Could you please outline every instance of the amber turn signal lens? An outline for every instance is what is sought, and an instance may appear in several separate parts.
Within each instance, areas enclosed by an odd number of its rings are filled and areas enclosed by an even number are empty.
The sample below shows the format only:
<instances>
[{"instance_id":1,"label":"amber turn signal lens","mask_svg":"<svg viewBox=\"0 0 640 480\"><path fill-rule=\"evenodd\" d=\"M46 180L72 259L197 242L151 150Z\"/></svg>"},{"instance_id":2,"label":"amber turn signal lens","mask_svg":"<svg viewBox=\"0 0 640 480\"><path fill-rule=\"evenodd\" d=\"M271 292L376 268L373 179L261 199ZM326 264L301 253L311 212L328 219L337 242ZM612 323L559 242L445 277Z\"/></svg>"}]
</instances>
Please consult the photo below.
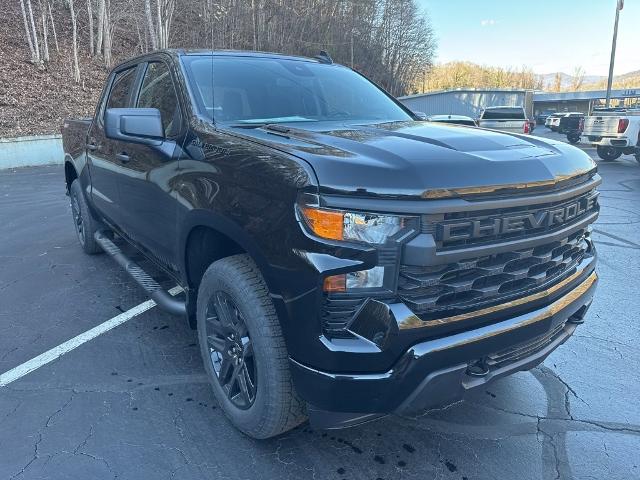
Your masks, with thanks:
<instances>
[{"instance_id":1,"label":"amber turn signal lens","mask_svg":"<svg viewBox=\"0 0 640 480\"><path fill-rule=\"evenodd\" d=\"M321 237L336 240L343 240L344 213L340 212L320 209L305 206L300 208L307 223L314 233Z\"/></svg>"},{"instance_id":2,"label":"amber turn signal lens","mask_svg":"<svg viewBox=\"0 0 640 480\"><path fill-rule=\"evenodd\" d=\"M346 292L346 275L342 274L342 275L329 276L324 279L323 291L327 292Z\"/></svg>"}]
</instances>

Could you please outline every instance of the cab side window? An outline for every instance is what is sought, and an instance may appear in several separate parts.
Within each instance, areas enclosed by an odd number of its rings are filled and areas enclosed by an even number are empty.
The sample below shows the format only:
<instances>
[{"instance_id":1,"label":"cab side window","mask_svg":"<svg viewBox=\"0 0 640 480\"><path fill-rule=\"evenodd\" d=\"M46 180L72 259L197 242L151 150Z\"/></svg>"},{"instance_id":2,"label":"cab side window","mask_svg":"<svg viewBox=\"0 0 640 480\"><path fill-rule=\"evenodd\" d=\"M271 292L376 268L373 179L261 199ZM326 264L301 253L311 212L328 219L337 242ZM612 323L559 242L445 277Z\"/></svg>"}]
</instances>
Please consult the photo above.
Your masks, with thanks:
<instances>
[{"instance_id":1,"label":"cab side window","mask_svg":"<svg viewBox=\"0 0 640 480\"><path fill-rule=\"evenodd\" d=\"M165 135L167 137L172 137L180 133L181 127L181 114L176 92L167 66L161 62L150 62L147 67L136 106L142 108L157 108L160 112Z\"/></svg>"},{"instance_id":2,"label":"cab side window","mask_svg":"<svg viewBox=\"0 0 640 480\"><path fill-rule=\"evenodd\" d=\"M136 67L132 67L117 73L113 82L107 102L106 108L125 108L129 106L129 98L134 84L135 78Z\"/></svg>"}]
</instances>

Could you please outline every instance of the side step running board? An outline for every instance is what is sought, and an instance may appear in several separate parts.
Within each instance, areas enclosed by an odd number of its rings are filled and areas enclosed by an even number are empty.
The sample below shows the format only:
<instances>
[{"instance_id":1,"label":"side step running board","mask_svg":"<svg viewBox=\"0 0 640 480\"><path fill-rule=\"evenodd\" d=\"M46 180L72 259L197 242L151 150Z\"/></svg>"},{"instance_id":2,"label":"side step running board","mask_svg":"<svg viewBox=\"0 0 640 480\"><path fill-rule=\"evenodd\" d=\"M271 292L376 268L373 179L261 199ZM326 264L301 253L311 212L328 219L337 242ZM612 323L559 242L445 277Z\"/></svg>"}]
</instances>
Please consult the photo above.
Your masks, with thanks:
<instances>
[{"instance_id":1,"label":"side step running board","mask_svg":"<svg viewBox=\"0 0 640 480\"><path fill-rule=\"evenodd\" d=\"M120 248L116 245L106 236L105 231L97 231L94 236L97 242L103 249L108 254L122 267L128 272L131 276L147 293L156 303L159 307L171 314L186 316L186 306L185 302L177 299L172 296L166 291L149 275L136 263L125 255Z\"/></svg>"}]
</instances>

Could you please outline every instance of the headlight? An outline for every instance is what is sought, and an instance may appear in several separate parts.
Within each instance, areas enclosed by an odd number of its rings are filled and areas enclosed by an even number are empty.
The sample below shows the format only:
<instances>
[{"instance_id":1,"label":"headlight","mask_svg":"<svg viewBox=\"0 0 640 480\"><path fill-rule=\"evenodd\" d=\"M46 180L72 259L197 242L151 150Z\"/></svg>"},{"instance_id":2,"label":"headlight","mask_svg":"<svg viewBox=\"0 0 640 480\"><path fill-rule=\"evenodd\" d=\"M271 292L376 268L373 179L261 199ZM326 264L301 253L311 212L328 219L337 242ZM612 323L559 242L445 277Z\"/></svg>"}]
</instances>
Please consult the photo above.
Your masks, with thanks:
<instances>
[{"instance_id":1,"label":"headlight","mask_svg":"<svg viewBox=\"0 0 640 480\"><path fill-rule=\"evenodd\" d=\"M401 241L402 231L408 233L418 225L416 217L362 212L356 212L333 209L321 208L315 203L311 204L301 201L298 205L298 210L307 228L319 237L333 240L357 242L375 246L385 245L390 239ZM324 292L354 292L366 290L383 292L393 289L395 266L386 261L384 265L374 266L368 269L324 277L323 288Z\"/></svg>"},{"instance_id":2,"label":"headlight","mask_svg":"<svg viewBox=\"0 0 640 480\"><path fill-rule=\"evenodd\" d=\"M397 216L368 213L339 211L301 205L300 210L306 223L315 234L323 238L337 240L358 241L370 244L383 244L392 236L402 229L405 224L405 218Z\"/></svg>"}]
</instances>

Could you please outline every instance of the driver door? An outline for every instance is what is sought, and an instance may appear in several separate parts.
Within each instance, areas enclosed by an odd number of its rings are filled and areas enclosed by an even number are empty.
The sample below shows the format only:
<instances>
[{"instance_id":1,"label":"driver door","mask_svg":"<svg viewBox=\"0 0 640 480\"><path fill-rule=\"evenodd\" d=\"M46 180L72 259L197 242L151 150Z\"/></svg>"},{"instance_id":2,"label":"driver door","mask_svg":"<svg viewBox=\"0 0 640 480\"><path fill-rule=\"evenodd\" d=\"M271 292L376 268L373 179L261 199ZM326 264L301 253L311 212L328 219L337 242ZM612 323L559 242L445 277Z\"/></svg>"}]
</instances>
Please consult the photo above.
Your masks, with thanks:
<instances>
[{"instance_id":1,"label":"driver door","mask_svg":"<svg viewBox=\"0 0 640 480\"><path fill-rule=\"evenodd\" d=\"M120 176L119 188L120 205L124 219L123 228L125 235L139 248L170 270L177 271L177 202L173 180L178 172L178 160L184 127L184 118L171 73L166 63L159 59L142 64L143 73L132 100L133 106L139 108L156 108L160 110L165 139L159 146L134 143L127 143L125 151L120 152L120 158L126 159L122 164L125 174Z\"/></svg>"}]
</instances>

